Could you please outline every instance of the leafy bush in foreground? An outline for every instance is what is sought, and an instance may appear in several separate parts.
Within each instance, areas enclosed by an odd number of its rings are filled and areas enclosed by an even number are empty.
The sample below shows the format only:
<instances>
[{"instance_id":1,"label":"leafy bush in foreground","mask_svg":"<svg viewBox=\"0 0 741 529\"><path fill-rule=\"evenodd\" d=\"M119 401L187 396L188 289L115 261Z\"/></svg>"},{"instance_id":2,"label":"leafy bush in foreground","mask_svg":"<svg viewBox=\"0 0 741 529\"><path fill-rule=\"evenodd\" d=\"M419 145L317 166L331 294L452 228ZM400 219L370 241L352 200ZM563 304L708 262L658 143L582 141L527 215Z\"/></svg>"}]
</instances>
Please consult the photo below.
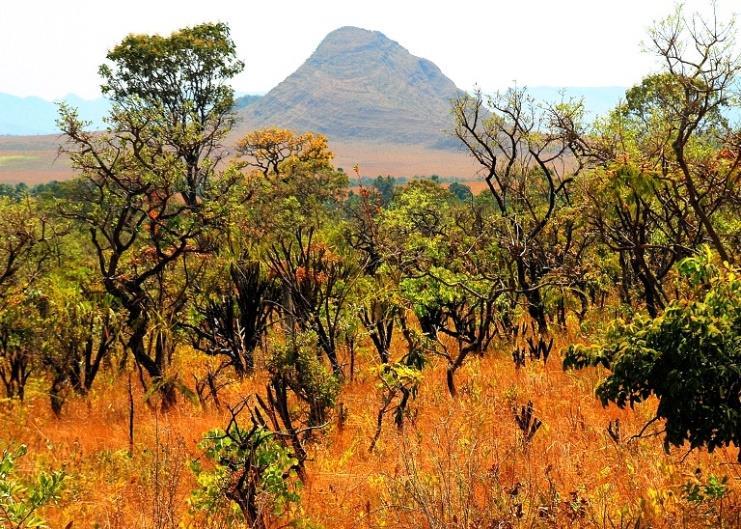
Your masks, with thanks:
<instances>
[{"instance_id":1,"label":"leafy bush in foreground","mask_svg":"<svg viewBox=\"0 0 741 529\"><path fill-rule=\"evenodd\" d=\"M205 470L197 461L192 465L199 487L191 495L191 505L212 515L221 514L225 511L230 511L229 517L234 523L240 516L252 527L265 528L265 516L272 514L279 515L285 512L289 505L299 501L297 489L299 485L294 468L298 463L289 450L274 438L275 433L257 426L245 430L233 421L225 430L213 430L206 434L199 446L214 465L211 470ZM237 509L230 509L229 502Z\"/></svg>"},{"instance_id":2,"label":"leafy bush in foreground","mask_svg":"<svg viewBox=\"0 0 741 529\"><path fill-rule=\"evenodd\" d=\"M16 476L16 461L27 453L27 449L24 444L14 450L4 450L0 459L0 526L9 529L20 529L43 528L48 527L45 521L38 515L38 509L49 503L59 501L64 482L65 476L64 471L45 472L39 473L35 480L30 481L22 480Z\"/></svg>"},{"instance_id":3,"label":"leafy bush in foreground","mask_svg":"<svg viewBox=\"0 0 741 529\"><path fill-rule=\"evenodd\" d=\"M618 320L608 332L603 343L595 346L573 346L568 350L564 362L565 369L601 365L609 369L612 373L598 385L597 394L604 405L611 401L622 407L643 401L655 394L659 401L655 419L665 419L665 444L679 446L688 440L692 448L704 446L710 451L721 446L741 446L741 284L738 272L727 266L720 270L714 269L703 256L684 260L679 269L695 283L703 283L703 294L698 299L674 301L657 319L641 316L628 323Z\"/></svg>"}]
</instances>

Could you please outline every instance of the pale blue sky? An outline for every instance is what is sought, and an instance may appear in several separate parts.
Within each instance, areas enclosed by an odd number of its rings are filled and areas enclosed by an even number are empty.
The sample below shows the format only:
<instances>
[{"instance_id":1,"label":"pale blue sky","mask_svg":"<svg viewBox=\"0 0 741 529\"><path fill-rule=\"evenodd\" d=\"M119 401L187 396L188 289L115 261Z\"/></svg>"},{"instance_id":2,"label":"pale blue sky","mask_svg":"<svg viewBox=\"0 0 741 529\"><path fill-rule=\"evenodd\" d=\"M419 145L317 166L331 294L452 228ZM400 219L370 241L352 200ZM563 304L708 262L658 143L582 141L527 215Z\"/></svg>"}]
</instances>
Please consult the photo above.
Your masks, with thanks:
<instances>
[{"instance_id":1,"label":"pale blue sky","mask_svg":"<svg viewBox=\"0 0 741 529\"><path fill-rule=\"evenodd\" d=\"M229 22L247 71L233 83L239 92L264 93L297 68L330 30L348 24L381 31L416 54L432 60L463 89L471 89L476 83L485 90L494 90L517 82L522 85L579 86L628 86L656 67L653 57L641 52L640 44L653 20L672 12L675 0L482 0L478 1L406 0L278 0L0 0L0 92L56 98L72 92L90 98L98 95L97 69L107 50L129 32L168 32L183 26L209 20ZM741 9L740 0L718 0L719 11L724 18ZM708 11L711 2L703 0L686 1L687 8Z\"/></svg>"}]
</instances>

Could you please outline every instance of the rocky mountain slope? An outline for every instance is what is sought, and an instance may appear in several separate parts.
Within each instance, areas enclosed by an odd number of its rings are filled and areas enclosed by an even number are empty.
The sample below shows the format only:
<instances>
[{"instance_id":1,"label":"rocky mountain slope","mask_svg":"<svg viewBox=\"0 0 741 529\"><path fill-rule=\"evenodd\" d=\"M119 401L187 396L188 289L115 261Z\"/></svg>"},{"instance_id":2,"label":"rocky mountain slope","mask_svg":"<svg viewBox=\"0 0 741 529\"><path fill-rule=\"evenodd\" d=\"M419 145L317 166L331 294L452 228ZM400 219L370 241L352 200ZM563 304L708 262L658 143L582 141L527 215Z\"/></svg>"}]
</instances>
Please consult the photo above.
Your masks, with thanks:
<instances>
[{"instance_id":1,"label":"rocky mountain slope","mask_svg":"<svg viewBox=\"0 0 741 529\"><path fill-rule=\"evenodd\" d=\"M241 111L242 121L241 130L275 125L300 131L310 130L322 133L335 141L364 141L421 145L432 147L450 147L455 145L448 133L452 127L450 103L460 92L453 82L432 62L415 56L382 33L353 27L342 27L328 34L315 51L302 66L262 98Z\"/></svg>"}]
</instances>

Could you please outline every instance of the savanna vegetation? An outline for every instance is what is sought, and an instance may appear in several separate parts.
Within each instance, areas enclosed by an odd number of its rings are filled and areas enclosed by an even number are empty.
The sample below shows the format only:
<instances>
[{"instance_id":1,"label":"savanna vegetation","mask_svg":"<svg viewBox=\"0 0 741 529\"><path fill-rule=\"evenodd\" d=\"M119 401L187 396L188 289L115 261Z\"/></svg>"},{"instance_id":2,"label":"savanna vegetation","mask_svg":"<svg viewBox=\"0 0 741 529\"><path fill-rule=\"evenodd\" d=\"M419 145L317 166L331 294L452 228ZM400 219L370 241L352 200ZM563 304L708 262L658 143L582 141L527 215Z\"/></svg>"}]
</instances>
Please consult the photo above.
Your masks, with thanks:
<instances>
[{"instance_id":1,"label":"savanna vegetation","mask_svg":"<svg viewBox=\"0 0 741 529\"><path fill-rule=\"evenodd\" d=\"M535 102L523 87L490 96L472 92L452 102L453 134L480 166L484 191L434 179L361 178L362 167L346 172L334 166L330 144L321 134L274 129L252 131L227 149L234 120L231 79L243 69L226 24L202 24L163 36L131 35L111 50L99 72L113 106L104 131L89 131L72 108L60 107L63 149L79 176L68 183L0 188L0 451L0 526L10 528L396 528L737 528L741 526L741 276L741 128L728 117L740 108L741 63L734 25L679 12L653 27L648 39L660 63L610 114L589 122L580 101Z\"/></svg>"}]
</instances>

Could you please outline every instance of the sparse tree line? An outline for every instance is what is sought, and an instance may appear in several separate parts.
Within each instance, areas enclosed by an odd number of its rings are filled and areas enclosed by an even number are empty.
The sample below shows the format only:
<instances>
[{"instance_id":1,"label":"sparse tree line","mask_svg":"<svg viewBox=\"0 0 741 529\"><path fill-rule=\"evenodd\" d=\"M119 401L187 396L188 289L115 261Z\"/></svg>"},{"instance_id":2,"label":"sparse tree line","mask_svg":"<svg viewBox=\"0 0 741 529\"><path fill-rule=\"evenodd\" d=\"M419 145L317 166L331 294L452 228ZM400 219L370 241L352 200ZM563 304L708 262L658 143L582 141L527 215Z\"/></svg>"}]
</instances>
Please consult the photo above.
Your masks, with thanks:
<instances>
[{"instance_id":1,"label":"sparse tree line","mask_svg":"<svg viewBox=\"0 0 741 529\"><path fill-rule=\"evenodd\" d=\"M714 447L741 444L741 294L737 264L741 241L741 131L726 119L731 108L739 108L740 61L732 27L689 20L677 14L656 27L650 37L664 68L627 92L625 100L607 116L588 124L580 101L536 102L521 87L490 97L475 92L453 102L454 133L479 164L488 189L475 196L463 185L421 179L395 186L387 177L352 188L351 176L333 166L328 143L322 135L271 129L246 134L228 160L223 146L234 123L231 78L243 69L225 24L203 24L165 36L130 36L111 51L101 71L104 93L114 102L106 132L88 132L72 108L60 108L63 148L80 177L30 193L9 188L0 201L0 377L6 398L24 400L31 380L45 386L54 413L62 414L69 395L85 396L105 378L132 370L152 405L167 411L181 398L198 398L203 406L225 406L218 394L228 381L261 370L269 375L265 390L237 405L226 428L209 433L203 445L216 470L200 470L194 502L210 510L231 500L251 527L265 527L261 496L269 493L278 507L299 499L294 480L305 478L306 445L333 419L342 386L355 380L358 357L375 359L379 405L377 428L368 445L372 452L390 417L399 430L414 417L414 400L427 365L442 362L449 395L460 399L456 380L470 358L505 348L518 368L550 358L554 333L600 310L618 315L603 345L595 332L592 347L574 347L565 352L565 368L603 364L611 373L598 389L598 398L624 406L657 395L668 444ZM202 354L204 368L190 381L177 371L177 354ZM540 424L530 405L516 412L526 436L534 436Z\"/></svg>"}]
</instances>

